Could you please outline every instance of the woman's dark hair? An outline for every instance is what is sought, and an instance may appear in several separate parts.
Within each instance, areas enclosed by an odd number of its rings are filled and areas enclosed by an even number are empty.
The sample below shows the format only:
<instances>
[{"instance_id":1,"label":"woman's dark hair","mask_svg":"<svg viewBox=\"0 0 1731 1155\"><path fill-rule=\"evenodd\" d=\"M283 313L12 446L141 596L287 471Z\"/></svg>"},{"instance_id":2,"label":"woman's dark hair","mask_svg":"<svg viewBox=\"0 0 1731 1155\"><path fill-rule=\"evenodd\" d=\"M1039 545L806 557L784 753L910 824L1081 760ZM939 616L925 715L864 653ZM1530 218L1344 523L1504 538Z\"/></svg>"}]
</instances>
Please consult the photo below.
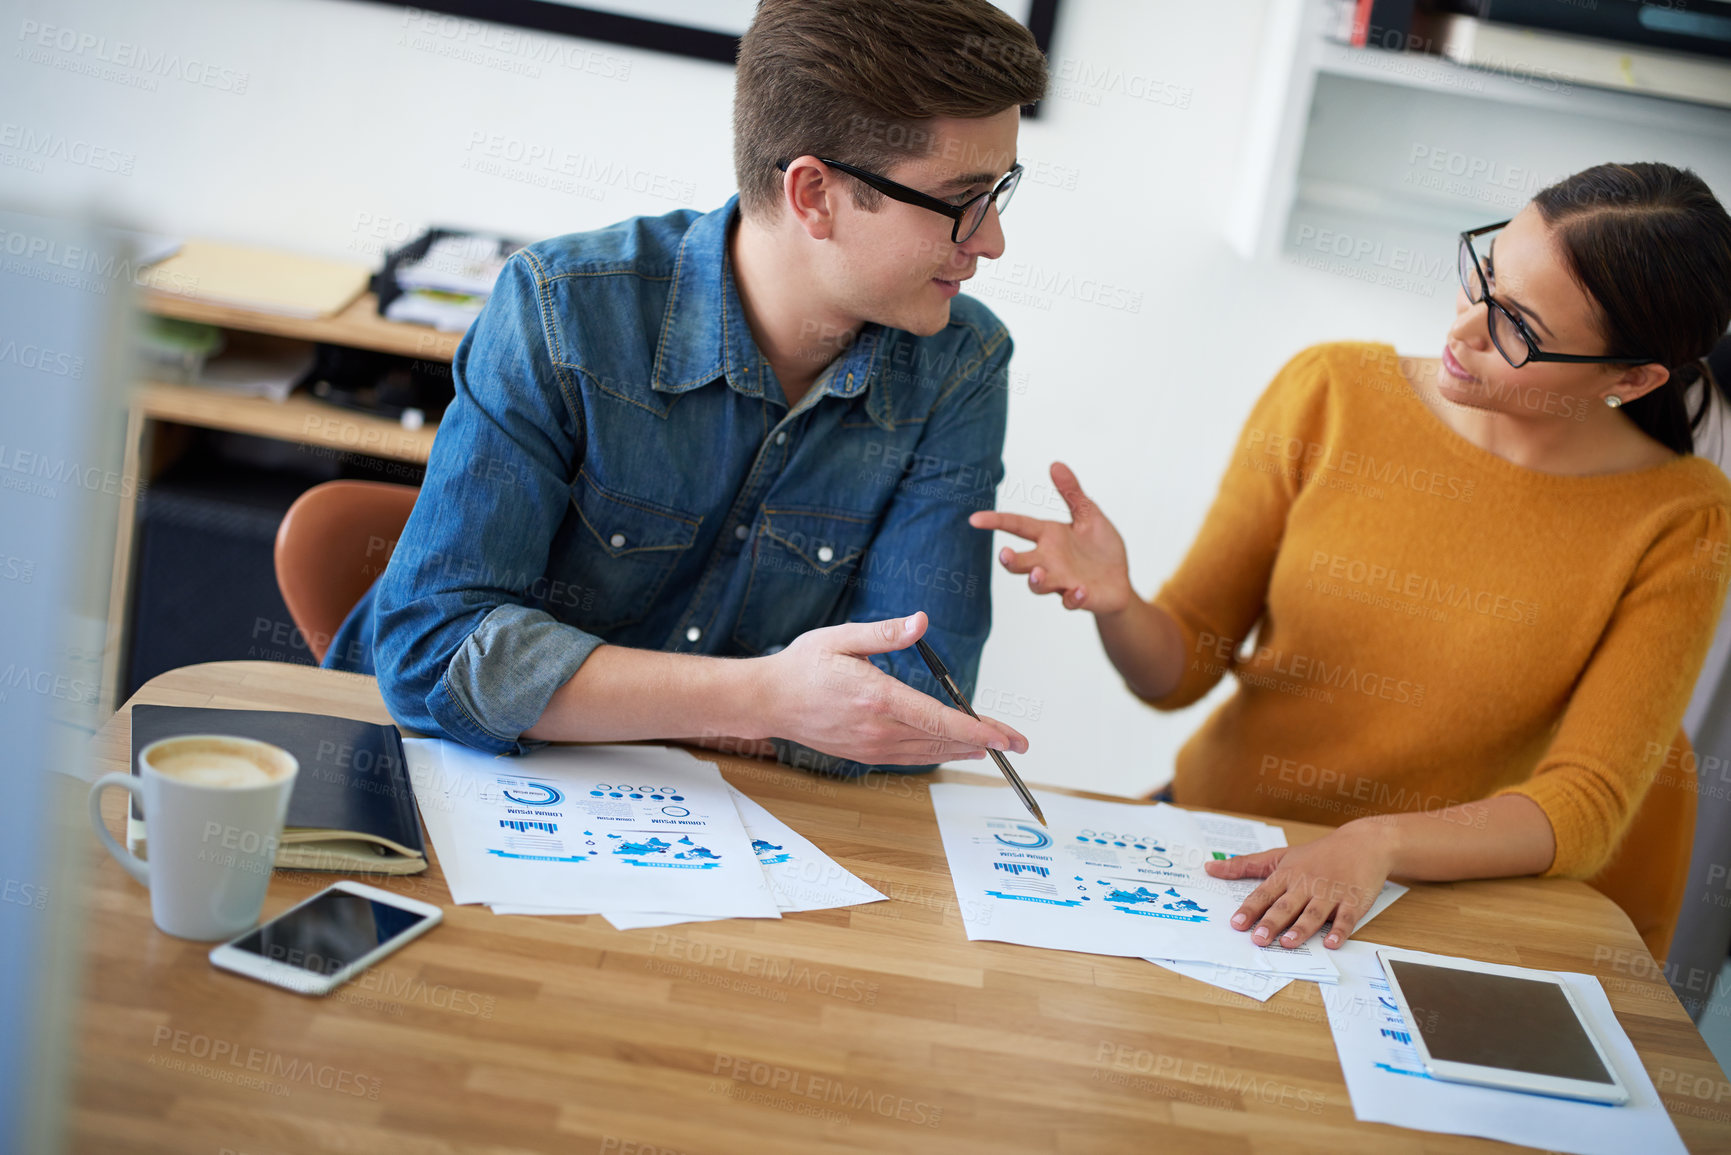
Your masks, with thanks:
<instances>
[{"instance_id":1,"label":"woman's dark hair","mask_svg":"<svg viewBox=\"0 0 1731 1155\"><path fill-rule=\"evenodd\" d=\"M1714 392L1731 403L1731 383L1716 380L1703 361L1731 326L1731 219L1707 185L1694 172L1661 163L1598 164L1539 191L1532 203L1555 234L1575 278L1599 306L1607 356L1653 357L1671 373L1668 382L1620 409L1647 434L1680 454L1693 452L1694 433L1704 421ZM1693 412L1688 408L1687 391L1703 378L1707 383Z\"/></svg>"}]
</instances>

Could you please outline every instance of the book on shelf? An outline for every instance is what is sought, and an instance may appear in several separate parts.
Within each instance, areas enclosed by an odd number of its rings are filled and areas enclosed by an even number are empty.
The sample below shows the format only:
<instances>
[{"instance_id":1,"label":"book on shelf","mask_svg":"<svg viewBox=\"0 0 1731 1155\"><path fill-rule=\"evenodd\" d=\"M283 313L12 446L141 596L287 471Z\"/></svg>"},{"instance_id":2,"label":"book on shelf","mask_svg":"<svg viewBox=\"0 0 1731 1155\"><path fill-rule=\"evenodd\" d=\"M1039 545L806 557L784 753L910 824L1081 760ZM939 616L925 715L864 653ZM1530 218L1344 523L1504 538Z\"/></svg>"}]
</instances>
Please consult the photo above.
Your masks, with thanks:
<instances>
[{"instance_id":1,"label":"book on shelf","mask_svg":"<svg viewBox=\"0 0 1731 1155\"><path fill-rule=\"evenodd\" d=\"M1376 47L1396 51L1411 49L1416 5L1415 0L1326 0L1326 13L1323 26L1325 38L1354 47Z\"/></svg>"},{"instance_id":2,"label":"book on shelf","mask_svg":"<svg viewBox=\"0 0 1731 1155\"><path fill-rule=\"evenodd\" d=\"M1722 58L1731 58L1731 0L1529 0L1454 0L1445 7L1483 20Z\"/></svg>"},{"instance_id":3,"label":"book on shelf","mask_svg":"<svg viewBox=\"0 0 1731 1155\"><path fill-rule=\"evenodd\" d=\"M1698 55L1487 21L1463 15L1444 15L1436 25L1436 38L1441 54L1461 65L1533 79L1550 88L1578 84L1731 108L1731 64Z\"/></svg>"}]
</instances>

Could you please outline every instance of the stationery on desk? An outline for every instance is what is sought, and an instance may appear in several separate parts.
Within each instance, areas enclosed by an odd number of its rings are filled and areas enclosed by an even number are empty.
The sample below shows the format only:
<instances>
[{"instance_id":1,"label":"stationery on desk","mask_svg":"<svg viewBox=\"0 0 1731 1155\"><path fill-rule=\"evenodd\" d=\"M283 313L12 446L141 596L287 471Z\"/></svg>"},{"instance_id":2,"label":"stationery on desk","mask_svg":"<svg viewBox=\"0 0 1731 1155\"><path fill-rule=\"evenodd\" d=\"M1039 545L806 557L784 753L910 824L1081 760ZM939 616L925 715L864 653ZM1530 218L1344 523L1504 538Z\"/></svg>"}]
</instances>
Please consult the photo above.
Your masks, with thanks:
<instances>
[{"instance_id":1,"label":"stationery on desk","mask_svg":"<svg viewBox=\"0 0 1731 1155\"><path fill-rule=\"evenodd\" d=\"M1284 845L1284 833L1267 824L1215 814L1194 813L1170 806L1104 802L1063 795L1047 795L1048 824L1036 827L1015 813L1011 796L999 788L938 782L929 790L969 936L1055 949L1144 958L1163 964L1199 964L1184 971L1200 977L1224 967L1218 986L1252 985L1240 972L1333 982L1336 970L1315 939L1297 948L1259 947L1227 921L1258 882L1214 879L1203 870L1204 862ZM1389 882L1380 896L1378 912L1406 890Z\"/></svg>"},{"instance_id":2,"label":"stationery on desk","mask_svg":"<svg viewBox=\"0 0 1731 1155\"><path fill-rule=\"evenodd\" d=\"M1424 1130L1489 1137L1583 1155L1683 1151L1677 1132L1596 980L1591 975L1561 974L1631 1093L1628 1103L1615 1107L1433 1078L1414 1051L1412 1032L1395 1005L1374 945L1353 939L1335 951L1319 949L1320 933L1298 948L1259 947L1227 922L1258 880L1219 880L1205 874L1202 862L1285 845L1284 832L1263 823L1218 814L1047 795L1050 823L1037 827L1021 817L1011 793L1000 788L937 782L930 791L968 936L1054 949L1136 957L1262 1001L1295 979L1318 982L1357 1119ZM1408 890L1387 882L1359 929ZM1420 959L1443 961L1445 957L1404 952Z\"/></svg>"},{"instance_id":3,"label":"stationery on desk","mask_svg":"<svg viewBox=\"0 0 1731 1155\"><path fill-rule=\"evenodd\" d=\"M755 801L730 786L728 788L782 913L821 910L887 900L885 896L852 874ZM719 921L727 915L643 914L576 908L563 909L494 903L489 906L497 914L559 915L600 913L618 930L672 925L680 922Z\"/></svg>"},{"instance_id":4,"label":"stationery on desk","mask_svg":"<svg viewBox=\"0 0 1731 1155\"><path fill-rule=\"evenodd\" d=\"M916 647L935 679L958 708L977 720L979 717L951 677L947 668L932 648L921 638L916 641ZM1045 825L1045 818L1034 797L1004 756L997 750L987 750L998 768L1025 808L1041 825Z\"/></svg>"},{"instance_id":5,"label":"stationery on desk","mask_svg":"<svg viewBox=\"0 0 1731 1155\"><path fill-rule=\"evenodd\" d=\"M396 874L419 873L427 869L426 851L418 821L400 734L396 727L324 715L283 711L225 709L139 704L132 709L132 773L138 774L138 753L158 739L187 734L239 735L282 747L300 763L274 865L280 868ZM127 849L147 857L146 823L135 801L127 823Z\"/></svg>"},{"instance_id":6,"label":"stationery on desk","mask_svg":"<svg viewBox=\"0 0 1731 1155\"><path fill-rule=\"evenodd\" d=\"M1440 1133L1478 1136L1578 1155L1620 1155L1636 1151L1649 1155L1681 1155L1686 1150L1635 1049L1620 1025L1596 977L1582 973L1558 973L1606 1050L1630 1096L1627 1104L1614 1106L1436 1079L1428 1074L1412 1047L1413 1026L1401 1016L1373 944L1351 939L1337 951L1339 983L1321 990L1337 1052L1356 1118ZM1447 956L1425 956L1447 962Z\"/></svg>"},{"instance_id":7,"label":"stationery on desk","mask_svg":"<svg viewBox=\"0 0 1731 1155\"><path fill-rule=\"evenodd\" d=\"M782 911L820 909L883 900L882 896L724 781L715 766L677 749L635 745L557 746L512 759L499 759L451 742L411 738L405 745L425 821L455 903L486 903L498 914L602 914L620 929L739 917L779 918Z\"/></svg>"},{"instance_id":8,"label":"stationery on desk","mask_svg":"<svg viewBox=\"0 0 1731 1155\"><path fill-rule=\"evenodd\" d=\"M426 853L414 812L419 808L455 903L484 903L501 915L602 914L619 930L835 908L885 900L881 894L721 777L718 767L683 750L644 745L552 746L507 759L436 739L402 739L395 728L314 714L139 705L131 713L134 752L165 736L202 733L239 734L280 745L301 761L278 865L375 871L425 869ZM1525 972L1563 983L1629 1096L1614 1107L1454 1081L1414 1044L1430 1028L1408 1024L1373 945L1354 939L1338 949L1258 947L1226 921L1256 881L1213 879L1203 863L1285 845L1284 831L1270 824L1218 814L1049 794L1040 802L1050 821L1033 822L1014 790L939 782L929 790L968 938L1137 958L1263 1000L1292 980L1318 981L1356 1118L1431 1131L1482 1136L1586 1155L1683 1149L1669 1116L1594 977ZM1407 891L1388 883L1362 925ZM1450 960L1408 951L1421 970Z\"/></svg>"}]
</instances>

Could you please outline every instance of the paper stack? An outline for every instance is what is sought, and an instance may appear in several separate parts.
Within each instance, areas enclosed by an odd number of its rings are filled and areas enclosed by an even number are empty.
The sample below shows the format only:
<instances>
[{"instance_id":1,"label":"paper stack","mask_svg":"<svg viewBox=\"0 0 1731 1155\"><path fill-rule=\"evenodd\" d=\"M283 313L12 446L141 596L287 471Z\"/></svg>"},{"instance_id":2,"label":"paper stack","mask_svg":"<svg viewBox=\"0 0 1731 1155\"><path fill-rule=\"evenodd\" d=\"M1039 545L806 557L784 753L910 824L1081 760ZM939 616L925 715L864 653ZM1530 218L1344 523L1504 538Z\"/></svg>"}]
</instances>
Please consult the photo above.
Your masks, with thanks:
<instances>
[{"instance_id":1,"label":"paper stack","mask_svg":"<svg viewBox=\"0 0 1731 1155\"><path fill-rule=\"evenodd\" d=\"M1317 936L1296 948L1259 947L1227 922L1257 882L1219 880L1205 874L1203 863L1285 845L1284 832L1270 824L1159 805L1137 805L1040 794L1047 826L1035 824L1007 788L940 783L930 789L968 937L1082 952L1139 957L1221 987L1264 1000L1296 978L1333 984L1339 974ZM1405 892L1405 887L1389 883L1361 925Z\"/></svg>"},{"instance_id":2,"label":"paper stack","mask_svg":"<svg viewBox=\"0 0 1731 1155\"><path fill-rule=\"evenodd\" d=\"M366 290L370 272L365 266L274 251L189 239L170 255L138 273L137 282L159 293L208 304L305 319L331 316L340 312Z\"/></svg>"},{"instance_id":3,"label":"paper stack","mask_svg":"<svg viewBox=\"0 0 1731 1155\"><path fill-rule=\"evenodd\" d=\"M383 308L387 320L430 325L443 331L464 332L484 306L508 257L522 244L492 235L442 232L431 241L422 257L397 263L390 272L402 291Z\"/></svg>"},{"instance_id":4,"label":"paper stack","mask_svg":"<svg viewBox=\"0 0 1731 1155\"><path fill-rule=\"evenodd\" d=\"M499 914L602 914L619 929L738 917L779 917L783 911L813 910L884 900L884 896L851 874L756 803L728 785L713 765L680 750L633 745L547 747L521 757L494 757L452 742L410 738L404 742L420 809L455 903L486 903Z\"/></svg>"}]
</instances>

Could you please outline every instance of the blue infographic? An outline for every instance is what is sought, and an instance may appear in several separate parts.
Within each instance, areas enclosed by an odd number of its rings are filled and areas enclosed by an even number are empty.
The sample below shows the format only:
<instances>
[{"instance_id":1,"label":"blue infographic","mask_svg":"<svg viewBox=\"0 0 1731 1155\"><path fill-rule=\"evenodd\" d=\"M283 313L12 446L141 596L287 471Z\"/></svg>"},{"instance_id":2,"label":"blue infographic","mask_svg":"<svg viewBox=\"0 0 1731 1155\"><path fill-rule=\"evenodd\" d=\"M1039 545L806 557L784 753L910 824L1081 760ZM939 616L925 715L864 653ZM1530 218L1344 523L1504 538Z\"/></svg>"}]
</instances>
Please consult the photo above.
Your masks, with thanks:
<instances>
[{"instance_id":1,"label":"blue infographic","mask_svg":"<svg viewBox=\"0 0 1731 1155\"><path fill-rule=\"evenodd\" d=\"M563 801L564 795L555 787L548 783L524 779L500 779L500 794L508 801L524 805L538 807L556 807Z\"/></svg>"},{"instance_id":2,"label":"blue infographic","mask_svg":"<svg viewBox=\"0 0 1731 1155\"><path fill-rule=\"evenodd\" d=\"M1063 795L1040 798L1047 822L1043 828L1012 808L1015 798L1003 787L939 783L930 788L944 846L969 937L1104 954L1189 960L1249 969L1265 965L1261 949L1227 922L1240 905L1245 883L1213 879L1202 867L1217 854L1256 848L1265 825L1214 815L1202 816L1170 806L1104 802Z\"/></svg>"},{"instance_id":3,"label":"blue infographic","mask_svg":"<svg viewBox=\"0 0 1731 1155\"><path fill-rule=\"evenodd\" d=\"M606 837L613 842L612 853L630 866L642 868L687 869L713 869L721 864L722 856L697 843L688 835L670 842L652 834L639 838L609 832Z\"/></svg>"},{"instance_id":4,"label":"blue infographic","mask_svg":"<svg viewBox=\"0 0 1731 1155\"><path fill-rule=\"evenodd\" d=\"M713 765L665 748L630 746L556 746L506 761L454 743L438 744L438 762L445 823L429 822L454 900L527 908L648 913L670 912L713 917L780 917L775 895L724 780Z\"/></svg>"},{"instance_id":5,"label":"blue infographic","mask_svg":"<svg viewBox=\"0 0 1731 1155\"><path fill-rule=\"evenodd\" d=\"M762 839L753 838L753 852L758 855L760 863L764 866L773 866L791 861L793 856L783 845L773 844Z\"/></svg>"}]
</instances>

